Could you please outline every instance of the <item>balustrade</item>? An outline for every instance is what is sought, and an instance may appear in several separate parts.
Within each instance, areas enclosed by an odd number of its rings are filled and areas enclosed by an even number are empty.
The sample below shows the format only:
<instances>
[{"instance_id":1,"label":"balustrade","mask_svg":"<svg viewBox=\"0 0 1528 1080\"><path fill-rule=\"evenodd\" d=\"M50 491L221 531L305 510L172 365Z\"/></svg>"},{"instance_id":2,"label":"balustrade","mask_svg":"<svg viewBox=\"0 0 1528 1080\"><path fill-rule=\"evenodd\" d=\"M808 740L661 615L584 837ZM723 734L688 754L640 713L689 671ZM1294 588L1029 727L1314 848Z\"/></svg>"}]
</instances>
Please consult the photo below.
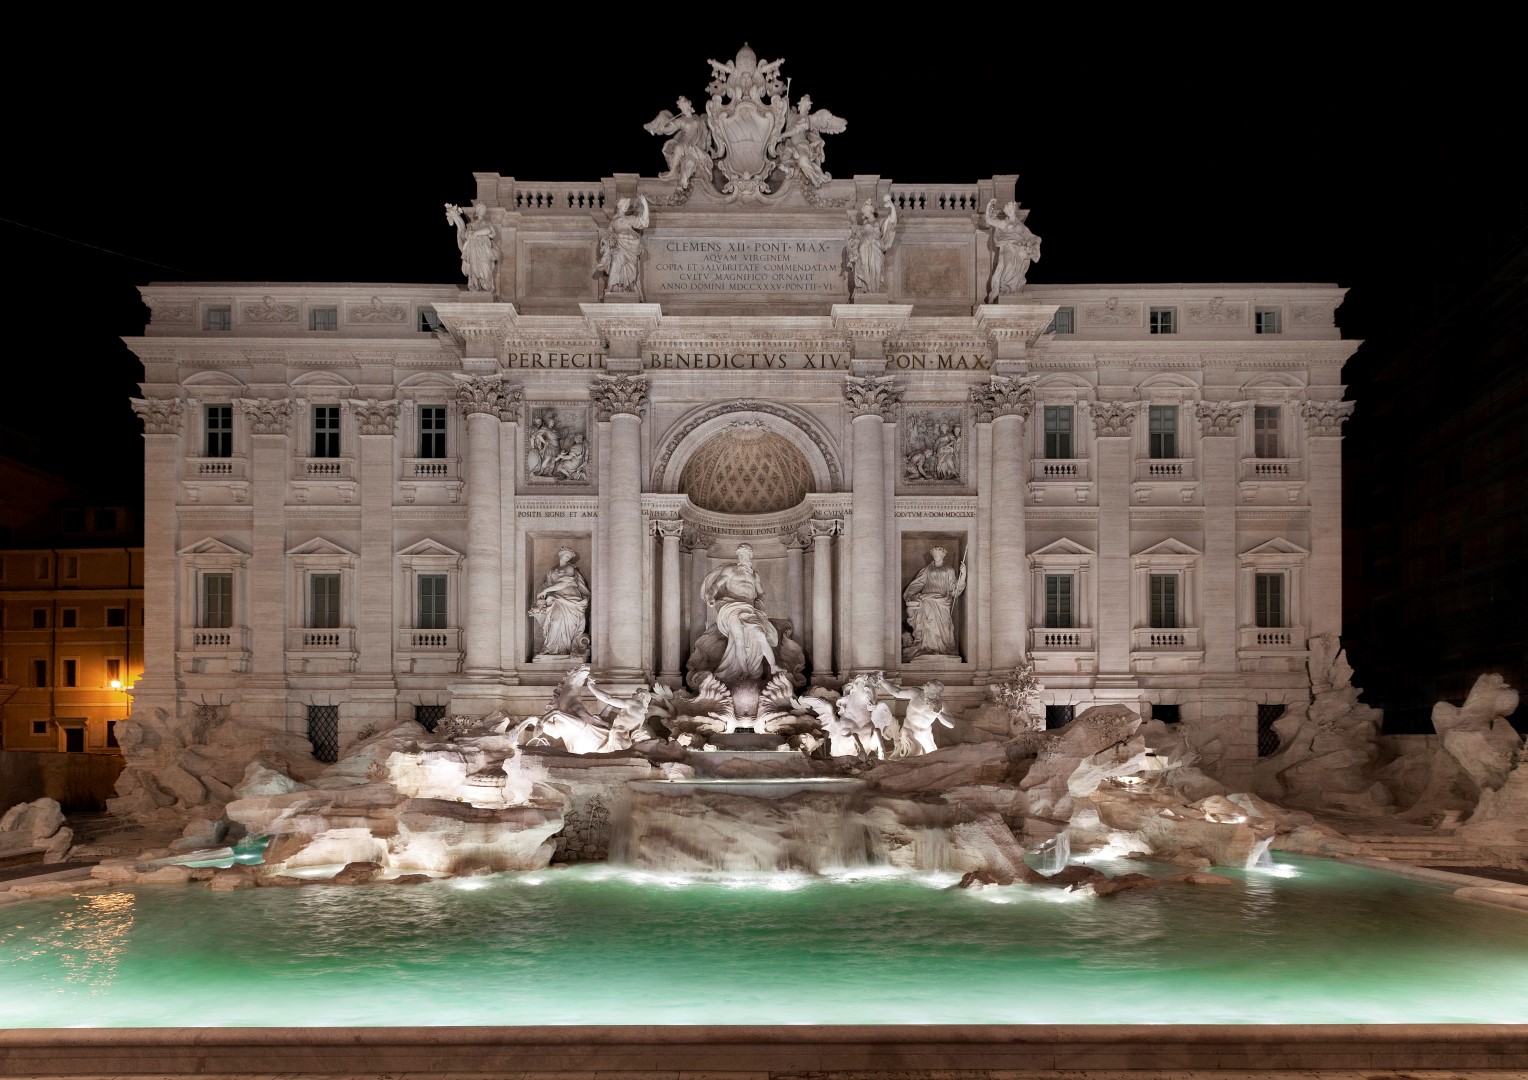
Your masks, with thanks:
<instances>
[{"instance_id":1,"label":"balustrade","mask_svg":"<svg viewBox=\"0 0 1528 1080\"><path fill-rule=\"evenodd\" d=\"M914 185L892 184L890 191L891 198L899 213L910 212L956 213L967 214L984 212L977 185Z\"/></svg>"},{"instance_id":2,"label":"balustrade","mask_svg":"<svg viewBox=\"0 0 1528 1080\"><path fill-rule=\"evenodd\" d=\"M1241 460L1241 481L1271 481L1300 479L1300 459L1251 458Z\"/></svg>"},{"instance_id":3,"label":"balustrade","mask_svg":"<svg viewBox=\"0 0 1528 1080\"><path fill-rule=\"evenodd\" d=\"M1031 465L1032 481L1087 481L1089 474L1089 461L1083 457L1074 459L1032 459Z\"/></svg>"},{"instance_id":4,"label":"balustrade","mask_svg":"<svg viewBox=\"0 0 1528 1080\"><path fill-rule=\"evenodd\" d=\"M1137 481L1178 481L1194 479L1195 474L1195 459L1153 459L1137 459L1135 472Z\"/></svg>"},{"instance_id":5,"label":"balustrade","mask_svg":"<svg viewBox=\"0 0 1528 1080\"><path fill-rule=\"evenodd\" d=\"M1058 651L1083 652L1090 652L1094 650L1093 628L1030 628L1030 651L1035 652Z\"/></svg>"},{"instance_id":6,"label":"balustrade","mask_svg":"<svg viewBox=\"0 0 1528 1080\"><path fill-rule=\"evenodd\" d=\"M1188 628L1135 628L1132 632L1132 650L1139 652L1196 652L1202 650L1200 629L1196 627Z\"/></svg>"},{"instance_id":7,"label":"balustrade","mask_svg":"<svg viewBox=\"0 0 1528 1080\"><path fill-rule=\"evenodd\" d=\"M605 195L603 186L596 184L552 183L530 183L516 182L511 200L513 209L519 211L599 210L605 206Z\"/></svg>"},{"instance_id":8,"label":"balustrade","mask_svg":"<svg viewBox=\"0 0 1528 1080\"><path fill-rule=\"evenodd\" d=\"M1304 627L1293 626L1291 627L1240 627L1238 633L1238 648L1243 651L1300 652L1306 649L1306 633Z\"/></svg>"}]
</instances>

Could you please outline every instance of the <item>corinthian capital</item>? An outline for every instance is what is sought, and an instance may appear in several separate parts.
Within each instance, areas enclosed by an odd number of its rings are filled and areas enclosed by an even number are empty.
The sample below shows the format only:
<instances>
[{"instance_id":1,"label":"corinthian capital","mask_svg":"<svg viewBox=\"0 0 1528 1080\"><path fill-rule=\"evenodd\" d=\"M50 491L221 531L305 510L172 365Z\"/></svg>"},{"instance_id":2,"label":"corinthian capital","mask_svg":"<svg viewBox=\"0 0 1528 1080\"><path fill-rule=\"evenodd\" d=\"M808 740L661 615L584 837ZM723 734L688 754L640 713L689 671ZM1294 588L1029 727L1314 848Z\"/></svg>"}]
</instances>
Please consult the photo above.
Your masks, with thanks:
<instances>
[{"instance_id":1,"label":"corinthian capital","mask_svg":"<svg viewBox=\"0 0 1528 1080\"><path fill-rule=\"evenodd\" d=\"M1329 400L1301 402L1300 411L1307 421L1307 433L1309 437L1340 437L1342 423L1353 414L1356 403L1352 401Z\"/></svg>"},{"instance_id":2,"label":"corinthian capital","mask_svg":"<svg viewBox=\"0 0 1528 1080\"><path fill-rule=\"evenodd\" d=\"M645 375L610 374L596 376L591 385L591 397L594 402L597 420L608 421L614 414L625 413L634 414L640 417L646 409L648 394L648 383Z\"/></svg>"},{"instance_id":3,"label":"corinthian capital","mask_svg":"<svg viewBox=\"0 0 1528 1080\"><path fill-rule=\"evenodd\" d=\"M524 396L520 387L506 383L501 375L477 376L456 374L458 401L464 415L487 414L500 419L514 419Z\"/></svg>"},{"instance_id":4,"label":"corinthian capital","mask_svg":"<svg viewBox=\"0 0 1528 1080\"><path fill-rule=\"evenodd\" d=\"M1030 380L1000 375L992 375L988 384L970 387L968 393L979 422L988 423L1000 416L1017 415L1027 420L1033 408L1034 391Z\"/></svg>"},{"instance_id":5,"label":"corinthian capital","mask_svg":"<svg viewBox=\"0 0 1528 1080\"><path fill-rule=\"evenodd\" d=\"M257 399L239 399L237 403L240 409L249 420L252 433L256 435L288 435L293 405L293 401L286 399L277 399L259 398Z\"/></svg>"},{"instance_id":6,"label":"corinthian capital","mask_svg":"<svg viewBox=\"0 0 1528 1080\"><path fill-rule=\"evenodd\" d=\"M1200 424L1202 437L1235 436L1244 417L1246 404L1241 402L1202 401L1195 404L1195 412Z\"/></svg>"},{"instance_id":7,"label":"corinthian capital","mask_svg":"<svg viewBox=\"0 0 1528 1080\"><path fill-rule=\"evenodd\" d=\"M894 407L899 403L904 390L896 386L894 376L869 376L861 377L848 375L843 390L851 418L873 415L886 419L891 419Z\"/></svg>"},{"instance_id":8,"label":"corinthian capital","mask_svg":"<svg viewBox=\"0 0 1528 1080\"><path fill-rule=\"evenodd\" d=\"M399 404L397 400L381 401L374 399L353 399L349 402L356 420L359 435L391 435L395 433Z\"/></svg>"},{"instance_id":9,"label":"corinthian capital","mask_svg":"<svg viewBox=\"0 0 1528 1080\"><path fill-rule=\"evenodd\" d=\"M146 434L175 434L179 432L183 409L182 399L149 399L133 398L130 405L142 420Z\"/></svg>"},{"instance_id":10,"label":"corinthian capital","mask_svg":"<svg viewBox=\"0 0 1528 1080\"><path fill-rule=\"evenodd\" d=\"M1136 402L1112 402L1097 401L1084 403L1087 412L1093 421L1096 437L1127 437L1131 435L1136 414L1135 410Z\"/></svg>"}]
</instances>

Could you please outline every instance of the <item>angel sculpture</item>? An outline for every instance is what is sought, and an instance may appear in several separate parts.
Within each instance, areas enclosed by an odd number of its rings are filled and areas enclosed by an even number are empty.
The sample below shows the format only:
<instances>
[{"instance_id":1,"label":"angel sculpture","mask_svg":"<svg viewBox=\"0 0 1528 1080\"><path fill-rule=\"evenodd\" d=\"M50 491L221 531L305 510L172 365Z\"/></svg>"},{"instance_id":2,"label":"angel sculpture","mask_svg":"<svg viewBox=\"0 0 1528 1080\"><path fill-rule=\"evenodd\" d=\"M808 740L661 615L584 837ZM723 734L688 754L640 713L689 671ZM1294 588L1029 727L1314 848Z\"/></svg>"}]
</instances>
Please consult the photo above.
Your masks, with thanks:
<instances>
[{"instance_id":1,"label":"angel sculpture","mask_svg":"<svg viewBox=\"0 0 1528 1080\"><path fill-rule=\"evenodd\" d=\"M886 703L877 701L876 690L884 679L883 673L857 675L849 680L836 704L838 715L829 731L831 755L835 757L866 756L881 759L886 757L884 739L890 739L894 746L899 737L899 728L894 714Z\"/></svg>"},{"instance_id":2,"label":"angel sculpture","mask_svg":"<svg viewBox=\"0 0 1528 1080\"><path fill-rule=\"evenodd\" d=\"M812 101L809 95L803 95L798 101L795 113L791 114L784 98L776 99L781 128L769 147L770 156L778 156L780 167L789 175L799 173L814 190L833 178L822 168L825 152L824 134L837 134L846 130L847 122L826 110L812 111Z\"/></svg>"},{"instance_id":3,"label":"angel sculpture","mask_svg":"<svg viewBox=\"0 0 1528 1080\"><path fill-rule=\"evenodd\" d=\"M663 144L662 152L669 169L658 176L660 180L676 181L680 190L687 189L696 175L709 178L712 166L711 131L706 117L697 115L689 99L682 96L677 101L678 115L665 110L643 127L651 134L672 136Z\"/></svg>"}]
</instances>

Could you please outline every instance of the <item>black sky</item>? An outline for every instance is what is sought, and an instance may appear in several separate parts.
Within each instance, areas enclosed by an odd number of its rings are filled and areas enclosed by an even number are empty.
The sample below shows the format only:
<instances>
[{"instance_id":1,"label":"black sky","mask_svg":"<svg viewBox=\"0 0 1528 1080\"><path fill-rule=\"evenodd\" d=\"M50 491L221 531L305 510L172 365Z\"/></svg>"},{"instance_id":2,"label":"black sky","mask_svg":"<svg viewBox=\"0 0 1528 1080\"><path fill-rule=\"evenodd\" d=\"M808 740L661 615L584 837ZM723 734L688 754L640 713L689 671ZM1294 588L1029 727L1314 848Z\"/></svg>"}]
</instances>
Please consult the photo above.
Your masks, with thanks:
<instances>
[{"instance_id":1,"label":"black sky","mask_svg":"<svg viewBox=\"0 0 1528 1080\"><path fill-rule=\"evenodd\" d=\"M142 332L136 285L168 280L458 282L457 253L440 205L472 198L475 170L532 180L592 181L621 171L652 175L661 169L660 142L641 126L681 94L702 100L712 58L729 59L746 39L765 60L783 56L793 92L847 119L848 130L828 139L827 168L838 177L870 172L900 181L966 182L1010 172L1044 249L1033 282L1334 282L1352 289L1339 318L1348 336L1382 338L1417 324L1486 248L1523 224L1519 64L1505 46L1430 27L1337 29L1313 13L1262 11L1257 18L1183 13L972 16L934 7L905 18L875 13L838 32L810 27L812 11L706 19L674 7L610 18L572 9L557 35L531 30L524 11L386 14L245 13L221 26L137 22L70 28L68 72L89 90L68 101L55 83L16 63L5 73L11 160L0 179L0 238L14 317L7 361L22 407L7 410L8 440L131 488L142 451L126 401L142 372L117 337ZM57 52L58 44L17 32L12 48Z\"/></svg>"}]
</instances>

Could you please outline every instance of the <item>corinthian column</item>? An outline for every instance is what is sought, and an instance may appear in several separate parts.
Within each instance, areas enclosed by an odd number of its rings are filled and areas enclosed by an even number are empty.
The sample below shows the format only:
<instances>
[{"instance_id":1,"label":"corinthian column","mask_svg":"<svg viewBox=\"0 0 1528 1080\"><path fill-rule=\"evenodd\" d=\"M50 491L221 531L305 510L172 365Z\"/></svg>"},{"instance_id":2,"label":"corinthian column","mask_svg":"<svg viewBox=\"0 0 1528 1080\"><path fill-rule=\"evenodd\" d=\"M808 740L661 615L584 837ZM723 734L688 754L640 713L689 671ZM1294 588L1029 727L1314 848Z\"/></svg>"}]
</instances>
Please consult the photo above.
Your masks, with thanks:
<instances>
[{"instance_id":1,"label":"corinthian column","mask_svg":"<svg viewBox=\"0 0 1528 1080\"><path fill-rule=\"evenodd\" d=\"M1027 472L1023 444L1023 426L1033 407L1033 391L1027 380L994 374L987 385L972 387L968 392L980 423L991 424L991 511L989 579L981 584L990 612L991 668L1001 672L1023 664L1025 655L1027 567L1024 506Z\"/></svg>"},{"instance_id":2,"label":"corinthian column","mask_svg":"<svg viewBox=\"0 0 1528 1080\"><path fill-rule=\"evenodd\" d=\"M1308 632L1311 637L1341 634L1342 507L1341 496L1341 425L1354 413L1355 401L1313 400L1300 403L1299 410L1306 422L1311 551L1306 589L1309 600Z\"/></svg>"},{"instance_id":3,"label":"corinthian column","mask_svg":"<svg viewBox=\"0 0 1528 1080\"><path fill-rule=\"evenodd\" d=\"M605 674L618 679L636 679L642 675L642 561L644 542L641 508L641 424L648 393L645 375L598 375L590 388L598 420L609 422L610 443L605 460L609 470L609 490L600 490L600 523L608 540L602 547L607 564L601 568L609 610L602 615L606 629L607 654L604 661Z\"/></svg>"},{"instance_id":4,"label":"corinthian column","mask_svg":"<svg viewBox=\"0 0 1528 1080\"><path fill-rule=\"evenodd\" d=\"M467 461L466 478L468 550L465 569L466 615L464 622L465 674L470 681L494 680L501 672L501 573L502 539L499 431L506 390L500 376L458 376L458 399L467 420ZM519 395L517 387L508 389L511 396Z\"/></svg>"},{"instance_id":5,"label":"corinthian column","mask_svg":"<svg viewBox=\"0 0 1528 1080\"><path fill-rule=\"evenodd\" d=\"M853 459L850 663L855 672L879 670L885 663L887 629L898 624L888 621L886 607L886 537L888 521L883 433L885 421L891 418L902 393L891 376L850 376L846 377L844 393L852 424L852 451Z\"/></svg>"},{"instance_id":6,"label":"corinthian column","mask_svg":"<svg viewBox=\"0 0 1528 1080\"><path fill-rule=\"evenodd\" d=\"M812 614L812 636L811 640L812 678L820 684L831 675L833 647L833 595L831 539L838 529L838 520L814 520L810 523L813 552Z\"/></svg>"},{"instance_id":7,"label":"corinthian column","mask_svg":"<svg viewBox=\"0 0 1528 1080\"><path fill-rule=\"evenodd\" d=\"M680 574L680 544L685 526L683 521L676 519L655 521L655 529L662 542L662 562L659 589L662 595L660 677L667 685L680 686L681 638L682 631L681 620L683 590Z\"/></svg>"},{"instance_id":8,"label":"corinthian column","mask_svg":"<svg viewBox=\"0 0 1528 1080\"><path fill-rule=\"evenodd\" d=\"M144 423L145 445L143 627L143 673L133 690L133 711L152 716L156 706L173 714L178 673L175 666L177 618L176 491L184 408L181 399L134 399L130 403ZM184 609L193 612L191 625L195 625L197 597L193 595ZM248 614L242 614L239 621L247 625Z\"/></svg>"}]
</instances>

